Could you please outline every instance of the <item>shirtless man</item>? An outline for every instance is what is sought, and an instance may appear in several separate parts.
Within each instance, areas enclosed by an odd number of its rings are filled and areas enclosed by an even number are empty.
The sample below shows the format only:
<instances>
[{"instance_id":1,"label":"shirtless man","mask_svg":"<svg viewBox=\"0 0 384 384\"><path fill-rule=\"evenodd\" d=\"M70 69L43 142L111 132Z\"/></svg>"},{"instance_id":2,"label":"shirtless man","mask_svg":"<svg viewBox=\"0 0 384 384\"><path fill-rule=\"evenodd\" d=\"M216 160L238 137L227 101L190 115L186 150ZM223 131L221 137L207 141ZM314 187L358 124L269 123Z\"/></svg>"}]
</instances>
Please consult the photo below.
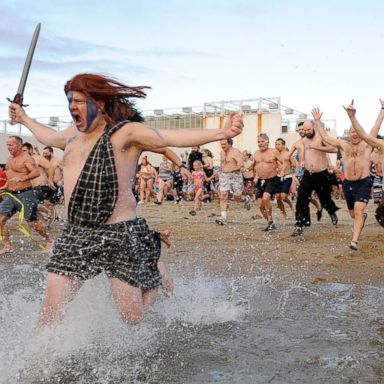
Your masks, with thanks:
<instances>
[{"instance_id":1,"label":"shirtless man","mask_svg":"<svg viewBox=\"0 0 384 384\"><path fill-rule=\"evenodd\" d=\"M338 220L336 213L338 209L331 198L329 185L327 176L328 174L328 163L327 152L335 152L338 150L331 146L325 146L322 141L321 137L315 130L314 121L306 120L303 125L305 136L302 140L304 151L304 173L298 191L296 206L296 221L294 230L291 236L297 236L303 234L303 226L309 226L311 222L309 207L312 192L315 191L323 208L327 210L331 218L333 226L337 224Z\"/></svg>"},{"instance_id":2,"label":"shirtless man","mask_svg":"<svg viewBox=\"0 0 384 384\"><path fill-rule=\"evenodd\" d=\"M292 183L293 178L292 171L292 167L297 168L298 164L293 157L294 156L289 156L289 151L285 145L285 140L281 138L278 138L275 143L275 147L279 152L282 158L283 163L279 169L279 176L281 180L281 191L277 194L276 199L277 205L283 214L284 218L287 219L287 216L283 202L286 202L290 208L293 214L295 214L295 210L293 205L289 197L289 194Z\"/></svg>"},{"instance_id":3,"label":"shirtless man","mask_svg":"<svg viewBox=\"0 0 384 384\"><path fill-rule=\"evenodd\" d=\"M216 224L225 225L227 219L228 197L229 191L232 191L236 202L244 202L245 207L248 211L250 208L251 200L249 196L242 196L243 188L243 177L241 171L243 164L242 156L240 151L232 146L234 141L230 138L219 141L222 149L220 154L221 164L220 180L219 184L220 196L220 204L221 216L215 220Z\"/></svg>"},{"instance_id":4,"label":"shirtless man","mask_svg":"<svg viewBox=\"0 0 384 384\"><path fill-rule=\"evenodd\" d=\"M344 107L351 121L353 129L354 129L361 139L365 141L369 145L375 148L377 148L380 154L384 154L384 140L377 138L375 134L367 134L362 127L358 121L356 117L356 110L354 106L353 99L351 103L347 108ZM379 206L376 210L376 218L380 225L384 226L384 205L379 203ZM384 113L384 101L380 99L381 107L380 113L376 121L375 126L381 123L383 119L381 114ZM381 166L384 167L384 161Z\"/></svg>"},{"instance_id":5,"label":"shirtless man","mask_svg":"<svg viewBox=\"0 0 384 384\"><path fill-rule=\"evenodd\" d=\"M320 120L322 113L316 108L311 111L315 121L317 131L320 135L323 141L340 149L344 161L345 179L343 183L343 189L345 198L350 215L353 220L353 235L349 247L353 250L357 250L357 244L367 216L365 210L371 195L372 179L370 176L370 159L372 147L360 138L355 130L352 126L349 133L350 137L350 142L329 136L323 128ZM370 135L375 137L378 133L384 117L384 111L382 108L374 126L370 131Z\"/></svg>"},{"instance_id":6,"label":"shirtless man","mask_svg":"<svg viewBox=\"0 0 384 384\"><path fill-rule=\"evenodd\" d=\"M304 122L300 122L297 126L297 131L301 138L292 145L290 151L288 155L290 158L297 150L297 156L295 159L297 163L297 167L296 168L294 177L292 182L295 196L297 199L297 193L298 187L302 178L304 174L304 169L303 165L304 157L304 150L303 139L307 136L303 127ZM322 208L320 203L314 191L311 196L310 202L315 206L316 210L317 220L320 221L322 216Z\"/></svg>"},{"instance_id":7,"label":"shirtless man","mask_svg":"<svg viewBox=\"0 0 384 384\"><path fill-rule=\"evenodd\" d=\"M277 228L272 218L272 212L271 197L277 194L281 191L281 181L277 174L279 168L283 163L282 157L279 151L273 148L269 148L269 138L266 134L262 133L257 136L259 150L255 152L254 157L255 182L257 191L256 196L259 208L263 216L267 222L267 226L262 231L270 231Z\"/></svg>"},{"instance_id":8,"label":"shirtless man","mask_svg":"<svg viewBox=\"0 0 384 384\"><path fill-rule=\"evenodd\" d=\"M144 309L154 302L157 288L161 283L161 273L157 265L160 255L160 233L149 230L145 220L136 216L136 203L132 189L138 159L143 151L167 147L189 147L232 137L241 133L243 124L239 115L232 114L222 129L197 130L193 129L180 131L152 129L142 124L143 118L134 108L131 98L145 97L145 87L129 87L111 78L94 74L81 74L75 76L65 84L65 90L74 124L63 131L56 131L31 119L19 105L12 103L9 109L11 123L20 123L29 128L39 141L46 145L64 150L63 168L65 205L68 215L68 224L59 238L55 241L47 267L48 273L45 298L39 322L40 326L56 323L63 315L64 307L75 295L84 281L104 271L110 279L114 299L123 319L131 324L136 324L141 320Z\"/></svg>"},{"instance_id":9,"label":"shirtless man","mask_svg":"<svg viewBox=\"0 0 384 384\"><path fill-rule=\"evenodd\" d=\"M2 237L3 247L0 251L0 255L13 252L10 242L9 233L6 223L13 215L24 207L24 218L29 226L44 238L46 244L46 248L49 249L51 244L50 238L46 231L45 225L41 221L37 220L37 208L38 202L32 190L31 180L39 177L39 171L33 158L22 151L22 139L17 136L11 136L7 139L6 143L10 156L6 165L6 169L8 180L5 188L11 195L3 194L3 200L0 204L0 232Z\"/></svg>"},{"instance_id":10,"label":"shirtless man","mask_svg":"<svg viewBox=\"0 0 384 384\"><path fill-rule=\"evenodd\" d=\"M63 195L63 184L64 180L63 175L63 167L62 160L57 157L53 155L53 148L50 146L46 146L43 150L42 154L44 158L48 160L50 163L51 168L53 185L50 186L56 191L50 200L50 202L55 204L59 202Z\"/></svg>"},{"instance_id":11,"label":"shirtless man","mask_svg":"<svg viewBox=\"0 0 384 384\"><path fill-rule=\"evenodd\" d=\"M49 161L42 156L34 152L33 147L29 142L24 142L22 148L23 152L27 153L32 156L35 161L37 167L39 171L39 177L31 180L31 184L38 202L39 202L38 209L41 218L46 222L52 214L52 205L49 201L53 193L54 185L53 187L52 176L53 176L51 167Z\"/></svg>"}]
</instances>

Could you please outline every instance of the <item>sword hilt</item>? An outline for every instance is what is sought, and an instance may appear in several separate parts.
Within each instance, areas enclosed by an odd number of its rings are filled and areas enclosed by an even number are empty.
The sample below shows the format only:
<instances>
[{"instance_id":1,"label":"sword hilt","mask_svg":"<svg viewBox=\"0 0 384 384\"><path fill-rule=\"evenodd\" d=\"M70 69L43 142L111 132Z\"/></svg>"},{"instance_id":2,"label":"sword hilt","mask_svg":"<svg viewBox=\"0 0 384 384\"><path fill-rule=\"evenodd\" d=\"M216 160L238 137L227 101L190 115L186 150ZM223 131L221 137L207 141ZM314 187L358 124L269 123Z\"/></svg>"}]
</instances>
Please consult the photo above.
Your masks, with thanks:
<instances>
[{"instance_id":1,"label":"sword hilt","mask_svg":"<svg viewBox=\"0 0 384 384\"><path fill-rule=\"evenodd\" d=\"M14 99L12 100L9 98L6 99L11 103L15 103L21 106L22 107L27 107L28 105L23 104L23 95L22 95L19 93L17 93L14 97Z\"/></svg>"}]
</instances>

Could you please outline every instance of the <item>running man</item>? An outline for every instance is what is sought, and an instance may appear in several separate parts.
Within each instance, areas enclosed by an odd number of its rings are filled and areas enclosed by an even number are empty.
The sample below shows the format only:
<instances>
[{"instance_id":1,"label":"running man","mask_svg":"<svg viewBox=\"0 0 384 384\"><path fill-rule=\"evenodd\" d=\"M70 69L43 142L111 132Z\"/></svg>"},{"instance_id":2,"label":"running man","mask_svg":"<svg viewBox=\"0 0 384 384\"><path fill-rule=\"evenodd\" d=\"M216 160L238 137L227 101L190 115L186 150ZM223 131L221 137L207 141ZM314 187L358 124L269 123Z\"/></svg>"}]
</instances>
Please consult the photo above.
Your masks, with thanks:
<instances>
[{"instance_id":1,"label":"running man","mask_svg":"<svg viewBox=\"0 0 384 384\"><path fill-rule=\"evenodd\" d=\"M25 142L22 147L23 152L27 153L32 156L35 161L37 167L39 171L39 176L36 178L31 180L31 184L36 197L39 203L38 207L39 217L48 225L49 220L53 213L53 204L50 203L50 200L54 192L55 187L54 186L52 180L53 173L49 161L42 156L34 152L33 146L29 143Z\"/></svg>"},{"instance_id":2,"label":"running man","mask_svg":"<svg viewBox=\"0 0 384 384\"><path fill-rule=\"evenodd\" d=\"M222 150L220 154L221 164L221 168L219 185L220 197L220 204L221 216L215 220L216 224L221 225L225 225L227 221L228 197L231 190L236 202L244 202L245 209L250 210L251 198L248 196L243 196L243 177L241 171L243 164L242 156L240 151L232 146L233 142L232 138L220 140L220 143Z\"/></svg>"},{"instance_id":3,"label":"running man","mask_svg":"<svg viewBox=\"0 0 384 384\"><path fill-rule=\"evenodd\" d=\"M277 205L281 211L285 219L287 219L287 214L284 206L284 202L288 204L294 216L295 212L294 206L289 197L290 189L292 184L293 176L292 172L292 168L296 169L298 167L298 163L294 159L293 155L289 156L289 151L285 145L286 143L284 139L278 138L275 143L275 147L279 152L284 163L279 168L279 176L281 180L281 188L280 193L277 194L276 199Z\"/></svg>"},{"instance_id":4,"label":"running man","mask_svg":"<svg viewBox=\"0 0 384 384\"><path fill-rule=\"evenodd\" d=\"M349 133L350 137L350 142L343 140L337 139L328 135L324 129L320 121L322 113L316 108L311 111L315 121L317 131L320 135L323 141L340 149L344 161L345 177L343 184L343 189L345 198L350 215L353 220L353 234L352 239L349 245L350 249L357 250L357 244L367 216L365 210L371 195L372 179L370 176L370 156L373 148L360 138L355 130L352 126ZM377 136L379 130L384 117L384 110L381 109L378 117L374 126L370 132L370 136Z\"/></svg>"},{"instance_id":5,"label":"running man","mask_svg":"<svg viewBox=\"0 0 384 384\"><path fill-rule=\"evenodd\" d=\"M7 162L6 167L7 176L6 193L3 192L3 200L0 204L0 231L3 243L3 247L0 251L0 255L13 252L13 248L11 246L9 232L6 226L6 222L17 212L24 208L24 218L29 226L45 239L45 244L47 251L51 246L51 241L44 225L37 217L37 210L38 202L32 189L31 180L38 178L40 174L38 169L34 160L28 153L24 153L22 149L23 141L19 136L11 136L7 139L6 143L10 156Z\"/></svg>"},{"instance_id":6,"label":"running man","mask_svg":"<svg viewBox=\"0 0 384 384\"><path fill-rule=\"evenodd\" d=\"M354 106L354 101L352 100L351 104L346 108L344 107L351 121L353 129L354 129L361 139L365 141L369 145L378 149L378 150L382 155L384 152L384 140L377 138L376 135L367 134L362 127L358 121L356 117L356 109ZM381 203L377 208L375 216L380 225L384 226L384 204ZM380 124L382 120L381 115L384 111L384 100L380 100L381 105L381 109L375 125ZM384 168L384 163L382 165Z\"/></svg>"},{"instance_id":7,"label":"running man","mask_svg":"<svg viewBox=\"0 0 384 384\"><path fill-rule=\"evenodd\" d=\"M299 185L296 207L296 221L294 230L291 236L298 236L303 234L303 226L310 226L311 222L309 207L312 192L315 191L323 208L329 213L333 225L337 225L338 219L336 212L339 208L335 204L331 198L330 189L328 181L328 163L327 152L337 152L336 148L324 145L321 137L315 130L314 121L306 120L303 125L305 136L302 140L304 151L304 173Z\"/></svg>"},{"instance_id":8,"label":"running man","mask_svg":"<svg viewBox=\"0 0 384 384\"><path fill-rule=\"evenodd\" d=\"M262 133L257 136L259 150L255 152L254 156L255 182L257 191L256 194L258 205L262 215L267 221L267 225L262 231L270 231L277 228L272 217L272 212L271 197L277 194L281 191L281 181L277 174L279 168L283 163L282 157L279 151L273 148L269 148L269 137L264 133Z\"/></svg>"},{"instance_id":9,"label":"running man","mask_svg":"<svg viewBox=\"0 0 384 384\"><path fill-rule=\"evenodd\" d=\"M292 182L292 186L293 194L297 200L297 193L299 185L303 177L304 173L304 168L303 164L304 160L304 149L303 140L306 136L306 134L303 126L304 122L299 122L297 126L297 131L301 138L292 145L290 151L288 155L290 157L296 152L295 156L295 160L298 164L295 171L295 175ZM310 202L315 206L316 212L317 220L320 221L322 216L322 208L320 202L319 202L315 192L313 192L311 196ZM303 225L307 225L310 226L310 223L309 223Z\"/></svg>"},{"instance_id":10,"label":"running man","mask_svg":"<svg viewBox=\"0 0 384 384\"><path fill-rule=\"evenodd\" d=\"M243 124L239 114L232 114L222 129L173 131L152 129L142 124L142 116L134 109L132 98L145 98L145 87L129 87L111 78L94 74L78 74L67 82L64 89L68 100L69 108L74 124L63 131L56 131L37 122L28 116L19 105L12 103L9 108L10 119L13 124L20 123L29 128L39 141L46 145L64 150L63 166L65 204L68 216L68 224L59 238L55 241L47 267L48 273L45 298L39 321L39 327L55 323L63 316L65 304L72 300L84 281L104 271L110 279L114 299L123 319L130 324L137 324L141 320L144 310L155 301L157 287L161 284L161 274L158 268L161 234L150 230L145 220L136 216L136 203L132 190L138 159L144 150L153 150L170 146L179 147L189 147L230 138L242 133Z\"/></svg>"}]
</instances>

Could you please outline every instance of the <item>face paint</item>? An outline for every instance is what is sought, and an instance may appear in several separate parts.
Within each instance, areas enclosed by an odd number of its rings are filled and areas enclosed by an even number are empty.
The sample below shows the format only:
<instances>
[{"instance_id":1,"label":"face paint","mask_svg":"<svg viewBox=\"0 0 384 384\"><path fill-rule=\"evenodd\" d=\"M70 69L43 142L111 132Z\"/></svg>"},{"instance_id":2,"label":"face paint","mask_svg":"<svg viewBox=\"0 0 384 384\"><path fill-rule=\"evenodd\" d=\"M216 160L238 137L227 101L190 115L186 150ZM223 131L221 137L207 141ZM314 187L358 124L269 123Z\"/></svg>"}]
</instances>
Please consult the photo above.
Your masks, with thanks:
<instances>
[{"instance_id":1,"label":"face paint","mask_svg":"<svg viewBox=\"0 0 384 384\"><path fill-rule=\"evenodd\" d=\"M87 132L92 124L93 122L96 118L98 114L98 109L97 105L93 100L89 99L88 99L86 103L87 107L87 124L85 129L84 132Z\"/></svg>"},{"instance_id":2,"label":"face paint","mask_svg":"<svg viewBox=\"0 0 384 384\"><path fill-rule=\"evenodd\" d=\"M87 132L96 118L98 114L98 107L96 103L90 99L86 99L83 95L79 96L79 99L74 98L73 92L68 92L67 97L69 105L69 110L75 122L76 127L79 131L83 132ZM80 122L84 120L80 117L86 117L86 125L82 130ZM86 106L86 111L84 107L84 106ZM86 114L86 116L83 115Z\"/></svg>"}]
</instances>

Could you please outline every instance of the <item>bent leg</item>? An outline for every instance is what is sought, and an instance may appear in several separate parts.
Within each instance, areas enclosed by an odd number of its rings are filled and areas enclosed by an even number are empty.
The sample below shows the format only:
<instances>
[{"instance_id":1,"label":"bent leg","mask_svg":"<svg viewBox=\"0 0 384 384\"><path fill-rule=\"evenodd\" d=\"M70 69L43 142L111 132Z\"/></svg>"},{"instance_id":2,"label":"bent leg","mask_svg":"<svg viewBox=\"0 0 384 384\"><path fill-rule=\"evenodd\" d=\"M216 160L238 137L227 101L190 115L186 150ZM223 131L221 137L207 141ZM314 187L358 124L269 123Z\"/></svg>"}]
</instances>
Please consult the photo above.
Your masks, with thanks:
<instances>
[{"instance_id":1,"label":"bent leg","mask_svg":"<svg viewBox=\"0 0 384 384\"><path fill-rule=\"evenodd\" d=\"M48 272L47 283L44 300L38 322L37 328L40 329L45 326L54 324L61 320L64 314L64 306L72 300L82 285L82 282L71 277L58 275L54 273Z\"/></svg>"}]
</instances>

